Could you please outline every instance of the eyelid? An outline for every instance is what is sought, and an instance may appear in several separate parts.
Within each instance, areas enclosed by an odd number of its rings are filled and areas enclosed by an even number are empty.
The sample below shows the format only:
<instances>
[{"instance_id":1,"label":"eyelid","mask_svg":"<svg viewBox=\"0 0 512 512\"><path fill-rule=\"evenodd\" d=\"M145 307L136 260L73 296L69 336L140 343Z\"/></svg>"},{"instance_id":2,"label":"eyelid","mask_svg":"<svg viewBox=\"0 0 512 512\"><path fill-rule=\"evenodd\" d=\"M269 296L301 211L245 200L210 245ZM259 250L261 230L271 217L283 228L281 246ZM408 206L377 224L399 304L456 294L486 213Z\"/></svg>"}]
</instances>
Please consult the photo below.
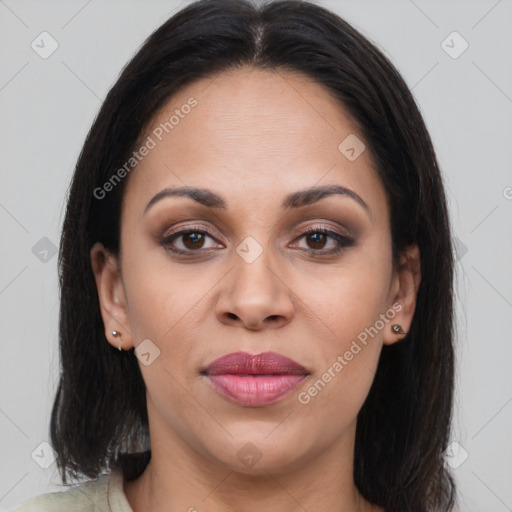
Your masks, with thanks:
<instances>
[{"instance_id":1,"label":"eyelid","mask_svg":"<svg viewBox=\"0 0 512 512\"><path fill-rule=\"evenodd\" d=\"M353 238L354 236L350 230L339 225L335 227L330 224L326 224L325 221L312 221L317 222L308 227L294 228L292 236L294 239L299 236L303 236L306 232L318 230L319 228L335 232L341 236L348 238ZM175 234L184 231L191 231L195 230L200 231L205 231L210 236L215 237L219 241L225 237L217 230L211 227L202 226L197 224L193 224L175 227L174 225L171 231L165 230L161 238L168 238Z\"/></svg>"},{"instance_id":2,"label":"eyelid","mask_svg":"<svg viewBox=\"0 0 512 512\"><path fill-rule=\"evenodd\" d=\"M336 242L337 248L329 250L319 249L303 249L304 252L312 254L317 258L333 256L340 254L356 243L356 239L350 234L345 234L346 229L341 231L329 225L318 223L299 230L293 236L292 245L297 244L311 233L322 233L332 240ZM216 248L203 248L186 250L170 247L181 237L187 234L197 232L201 233L215 242L220 238L212 233L209 228L197 225L191 225L189 226L182 226L174 229L169 233L160 238L159 243L166 250L178 256L201 256L209 253Z\"/></svg>"},{"instance_id":3,"label":"eyelid","mask_svg":"<svg viewBox=\"0 0 512 512\"><path fill-rule=\"evenodd\" d=\"M311 225L311 226L294 229L295 236L300 236L310 231L314 231L319 229L323 229L328 231L332 231L341 236L348 238L353 238L353 234L347 229L339 225L335 227L322 221L316 221L316 223Z\"/></svg>"},{"instance_id":4,"label":"eyelid","mask_svg":"<svg viewBox=\"0 0 512 512\"><path fill-rule=\"evenodd\" d=\"M315 225L304 229L294 238L294 241L298 240L299 241L305 238L311 233L322 233L332 240L333 240L338 244L338 248L330 250L323 251L324 256L334 255L340 253L347 248L356 245L356 238L349 234L341 233L332 227L319 225ZM318 250L312 249L306 249L306 251L317 253L320 257L322 254L322 249Z\"/></svg>"},{"instance_id":5,"label":"eyelid","mask_svg":"<svg viewBox=\"0 0 512 512\"><path fill-rule=\"evenodd\" d=\"M216 230L212 228L204 226L198 225L187 225L183 226L173 226L173 229L170 231L165 230L161 238L168 238L178 233L192 231L206 232L207 235L214 237L218 240L224 237Z\"/></svg>"}]
</instances>

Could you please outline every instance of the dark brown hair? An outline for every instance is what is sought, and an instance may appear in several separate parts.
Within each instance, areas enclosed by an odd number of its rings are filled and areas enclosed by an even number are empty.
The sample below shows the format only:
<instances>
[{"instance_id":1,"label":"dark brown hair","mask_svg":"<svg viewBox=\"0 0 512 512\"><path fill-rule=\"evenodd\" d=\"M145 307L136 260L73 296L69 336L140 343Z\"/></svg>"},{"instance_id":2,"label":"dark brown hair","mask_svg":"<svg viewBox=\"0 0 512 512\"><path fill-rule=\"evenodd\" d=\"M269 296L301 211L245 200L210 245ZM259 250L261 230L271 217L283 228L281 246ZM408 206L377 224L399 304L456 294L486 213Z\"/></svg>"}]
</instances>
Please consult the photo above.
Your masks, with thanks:
<instances>
[{"instance_id":1,"label":"dark brown hair","mask_svg":"<svg viewBox=\"0 0 512 512\"><path fill-rule=\"evenodd\" d=\"M94 193L129 159L145 126L173 94L194 80L246 65L272 70L291 70L303 73L331 91L358 124L374 158L390 204L393 262L396 268L400 252L410 244L419 244L422 279L411 329L401 343L383 347L375 379L357 420L354 468L354 480L363 497L391 512L450 511L454 506L455 484L442 459L449 440L454 382L453 283L454 261L449 219L442 179L431 140L411 92L391 62L370 42L344 20L321 6L298 0L286 0L254 4L244 0L203 0L190 4L169 19L149 37L124 70L108 94L87 137L77 163L69 193L59 256L61 301L60 318L61 375L51 418L51 438L63 479L95 476L118 463L128 475L128 459L122 454L144 450L148 429L145 388L134 350L119 352L107 342L89 255L92 245L99 240L112 253L118 254L120 231L120 206L127 177L101 200ZM147 451L138 461L132 478L142 471L150 456Z\"/></svg>"}]
</instances>

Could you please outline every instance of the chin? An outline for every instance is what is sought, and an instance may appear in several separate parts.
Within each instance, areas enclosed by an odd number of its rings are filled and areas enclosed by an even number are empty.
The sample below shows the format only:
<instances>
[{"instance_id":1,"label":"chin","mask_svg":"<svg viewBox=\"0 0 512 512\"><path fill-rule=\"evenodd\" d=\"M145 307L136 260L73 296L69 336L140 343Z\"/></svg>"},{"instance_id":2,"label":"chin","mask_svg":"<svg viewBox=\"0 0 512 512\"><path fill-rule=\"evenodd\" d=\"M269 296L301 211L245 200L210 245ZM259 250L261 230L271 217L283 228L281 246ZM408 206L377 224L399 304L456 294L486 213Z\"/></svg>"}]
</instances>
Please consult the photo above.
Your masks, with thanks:
<instances>
[{"instance_id":1,"label":"chin","mask_svg":"<svg viewBox=\"0 0 512 512\"><path fill-rule=\"evenodd\" d=\"M305 447L309 446L305 440L300 440L301 435L294 435L284 432L280 435L276 432L280 427L272 426L277 430L271 434L267 432L259 433L246 428L244 435L234 436L227 443L219 453L219 444L215 444L211 452L212 456L231 470L242 474L258 476L262 475L286 473L298 470L305 464L309 450L305 451Z\"/></svg>"}]
</instances>

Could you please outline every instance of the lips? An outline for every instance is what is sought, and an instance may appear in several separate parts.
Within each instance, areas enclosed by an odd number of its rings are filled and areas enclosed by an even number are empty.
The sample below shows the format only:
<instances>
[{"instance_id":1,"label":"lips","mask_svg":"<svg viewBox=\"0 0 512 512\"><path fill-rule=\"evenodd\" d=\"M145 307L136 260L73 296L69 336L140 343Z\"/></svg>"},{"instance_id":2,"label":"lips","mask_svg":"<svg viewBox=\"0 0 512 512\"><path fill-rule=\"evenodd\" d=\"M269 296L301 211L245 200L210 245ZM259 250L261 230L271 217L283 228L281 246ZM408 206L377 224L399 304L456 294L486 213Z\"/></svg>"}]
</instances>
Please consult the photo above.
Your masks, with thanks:
<instances>
[{"instance_id":1,"label":"lips","mask_svg":"<svg viewBox=\"0 0 512 512\"><path fill-rule=\"evenodd\" d=\"M214 361L201 373L206 376L213 389L231 402L246 406L261 406L268 405L281 399L302 382L309 373L303 366L289 358L274 352L268 352L257 354L250 354L246 352L236 352L219 358Z\"/></svg>"},{"instance_id":2,"label":"lips","mask_svg":"<svg viewBox=\"0 0 512 512\"><path fill-rule=\"evenodd\" d=\"M257 354L250 354L246 352L235 352L217 359L213 362L204 370L207 375L235 374L236 375L279 375L284 374L301 375L309 373L304 367L291 359L274 352L268 352Z\"/></svg>"}]
</instances>

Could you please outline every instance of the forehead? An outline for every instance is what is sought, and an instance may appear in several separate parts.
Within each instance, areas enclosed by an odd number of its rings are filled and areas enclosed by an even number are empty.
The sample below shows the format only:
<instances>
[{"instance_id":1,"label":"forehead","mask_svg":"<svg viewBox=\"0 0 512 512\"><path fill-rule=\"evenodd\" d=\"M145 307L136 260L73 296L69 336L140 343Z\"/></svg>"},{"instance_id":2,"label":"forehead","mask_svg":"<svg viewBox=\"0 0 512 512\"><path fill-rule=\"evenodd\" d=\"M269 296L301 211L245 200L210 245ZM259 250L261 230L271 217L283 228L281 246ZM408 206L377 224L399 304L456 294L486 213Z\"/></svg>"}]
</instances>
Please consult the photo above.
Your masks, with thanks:
<instances>
[{"instance_id":1,"label":"forehead","mask_svg":"<svg viewBox=\"0 0 512 512\"><path fill-rule=\"evenodd\" d=\"M359 141L358 151L364 145L369 149L354 121L329 89L299 73L281 70L271 71L244 67L199 80L187 86L171 97L147 126L140 140L152 139L154 147L141 160L130 176L126 193L127 201L139 203L139 208L161 189L168 187L196 186L219 191L232 203L262 205L261 201L270 201L275 193L280 205L282 196L299 189L326 184L336 183L353 189L376 209L383 208L385 201L384 191L375 171L370 151L365 149L355 160L348 158L339 148L344 140Z\"/></svg>"}]
</instances>

